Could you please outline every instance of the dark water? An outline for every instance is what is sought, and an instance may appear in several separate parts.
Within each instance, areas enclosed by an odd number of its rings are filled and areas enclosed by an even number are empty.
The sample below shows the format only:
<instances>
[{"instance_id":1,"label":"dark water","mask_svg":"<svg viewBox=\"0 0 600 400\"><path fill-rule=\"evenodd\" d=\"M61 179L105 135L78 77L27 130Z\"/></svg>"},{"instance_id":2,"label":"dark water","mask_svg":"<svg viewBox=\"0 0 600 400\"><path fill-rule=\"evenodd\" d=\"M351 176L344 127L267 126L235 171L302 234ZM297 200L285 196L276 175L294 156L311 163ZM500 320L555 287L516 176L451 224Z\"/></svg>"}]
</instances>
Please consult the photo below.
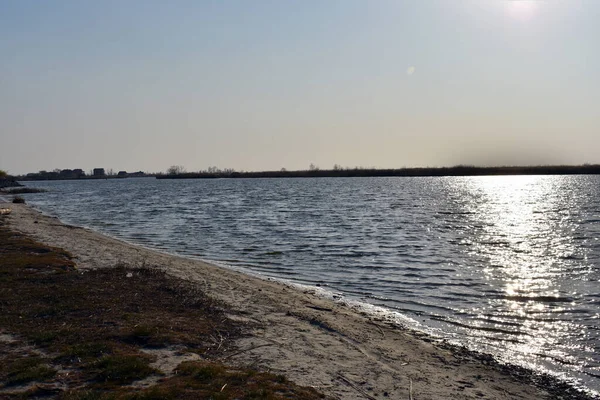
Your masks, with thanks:
<instances>
[{"instance_id":1,"label":"dark water","mask_svg":"<svg viewBox=\"0 0 600 400\"><path fill-rule=\"evenodd\" d=\"M383 307L418 328L531 368L550 371L593 390L600 390L600 176L523 176L513 177L263 179L245 180L165 180L141 179L90 181L34 182L27 185L51 189L48 193L24 195L28 202L66 222L84 226L144 245L192 257L203 258L308 285L318 284L347 298Z\"/></svg>"}]
</instances>

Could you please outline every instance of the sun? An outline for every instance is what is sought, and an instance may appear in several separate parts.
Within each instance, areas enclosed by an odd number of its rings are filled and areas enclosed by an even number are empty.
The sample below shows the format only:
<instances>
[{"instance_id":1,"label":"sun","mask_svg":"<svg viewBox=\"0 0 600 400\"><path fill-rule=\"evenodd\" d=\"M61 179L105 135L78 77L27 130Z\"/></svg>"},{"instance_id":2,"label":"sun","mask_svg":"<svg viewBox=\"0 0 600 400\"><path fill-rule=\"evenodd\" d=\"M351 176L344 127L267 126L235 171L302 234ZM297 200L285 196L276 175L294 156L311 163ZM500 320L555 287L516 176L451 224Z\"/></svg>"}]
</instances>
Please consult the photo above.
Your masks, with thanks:
<instances>
[{"instance_id":1,"label":"sun","mask_svg":"<svg viewBox=\"0 0 600 400\"><path fill-rule=\"evenodd\" d=\"M538 10L540 5L540 0L507 0L506 5L508 13L513 17L517 19L527 20L532 18Z\"/></svg>"}]
</instances>

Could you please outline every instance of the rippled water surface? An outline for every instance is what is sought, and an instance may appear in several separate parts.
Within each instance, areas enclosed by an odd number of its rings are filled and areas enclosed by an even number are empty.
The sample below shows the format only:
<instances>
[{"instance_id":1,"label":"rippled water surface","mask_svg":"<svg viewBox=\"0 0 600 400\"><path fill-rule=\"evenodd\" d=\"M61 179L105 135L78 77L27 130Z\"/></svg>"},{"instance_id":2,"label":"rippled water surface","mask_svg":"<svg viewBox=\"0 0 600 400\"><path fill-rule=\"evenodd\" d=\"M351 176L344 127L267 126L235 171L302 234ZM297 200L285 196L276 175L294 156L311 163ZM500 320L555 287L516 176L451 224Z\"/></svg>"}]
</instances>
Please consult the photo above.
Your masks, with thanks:
<instances>
[{"instance_id":1,"label":"rippled water surface","mask_svg":"<svg viewBox=\"0 0 600 400\"><path fill-rule=\"evenodd\" d=\"M146 246L241 267L266 275L312 285L318 284L352 299L382 306L412 319L417 327L458 342L537 369L546 369L600 391L600 202L600 176L517 176L513 177L264 179L184 180L135 179L87 181L28 182L28 186L49 188L49 193L24 195L29 202L66 222L85 226Z\"/></svg>"}]
</instances>

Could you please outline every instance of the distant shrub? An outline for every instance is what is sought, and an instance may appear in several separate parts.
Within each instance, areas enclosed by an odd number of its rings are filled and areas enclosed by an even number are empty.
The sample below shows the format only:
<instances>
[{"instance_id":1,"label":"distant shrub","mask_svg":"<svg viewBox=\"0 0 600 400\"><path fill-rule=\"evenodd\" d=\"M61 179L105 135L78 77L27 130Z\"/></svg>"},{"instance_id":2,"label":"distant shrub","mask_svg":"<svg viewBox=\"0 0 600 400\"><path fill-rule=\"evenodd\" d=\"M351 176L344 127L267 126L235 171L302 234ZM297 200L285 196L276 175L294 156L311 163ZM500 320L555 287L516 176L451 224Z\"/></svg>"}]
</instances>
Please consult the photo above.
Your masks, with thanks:
<instances>
[{"instance_id":1,"label":"distant shrub","mask_svg":"<svg viewBox=\"0 0 600 400\"><path fill-rule=\"evenodd\" d=\"M15 196L12 201L12 203L16 203L23 204L25 203L25 199L19 196Z\"/></svg>"},{"instance_id":2,"label":"distant shrub","mask_svg":"<svg viewBox=\"0 0 600 400\"><path fill-rule=\"evenodd\" d=\"M6 178L8 175L8 173L6 171L2 170L0 170L0 179Z\"/></svg>"}]
</instances>

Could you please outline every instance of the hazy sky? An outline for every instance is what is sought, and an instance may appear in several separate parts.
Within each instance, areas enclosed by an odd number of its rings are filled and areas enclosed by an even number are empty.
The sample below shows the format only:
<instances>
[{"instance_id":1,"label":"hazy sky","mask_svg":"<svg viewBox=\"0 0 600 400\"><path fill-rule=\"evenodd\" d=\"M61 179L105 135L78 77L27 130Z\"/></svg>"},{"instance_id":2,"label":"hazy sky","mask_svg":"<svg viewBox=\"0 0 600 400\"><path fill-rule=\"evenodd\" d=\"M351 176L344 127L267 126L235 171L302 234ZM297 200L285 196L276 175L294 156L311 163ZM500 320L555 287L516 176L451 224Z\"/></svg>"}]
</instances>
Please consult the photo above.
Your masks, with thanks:
<instances>
[{"instance_id":1,"label":"hazy sky","mask_svg":"<svg viewBox=\"0 0 600 400\"><path fill-rule=\"evenodd\" d=\"M327 169L334 165L375 167L572 163L600 163L600 0L404 0L134 1L68 1L0 0L0 167L15 174L60 168L162 171L174 163L192 171L214 166L244 170L305 169L312 163Z\"/></svg>"}]
</instances>

